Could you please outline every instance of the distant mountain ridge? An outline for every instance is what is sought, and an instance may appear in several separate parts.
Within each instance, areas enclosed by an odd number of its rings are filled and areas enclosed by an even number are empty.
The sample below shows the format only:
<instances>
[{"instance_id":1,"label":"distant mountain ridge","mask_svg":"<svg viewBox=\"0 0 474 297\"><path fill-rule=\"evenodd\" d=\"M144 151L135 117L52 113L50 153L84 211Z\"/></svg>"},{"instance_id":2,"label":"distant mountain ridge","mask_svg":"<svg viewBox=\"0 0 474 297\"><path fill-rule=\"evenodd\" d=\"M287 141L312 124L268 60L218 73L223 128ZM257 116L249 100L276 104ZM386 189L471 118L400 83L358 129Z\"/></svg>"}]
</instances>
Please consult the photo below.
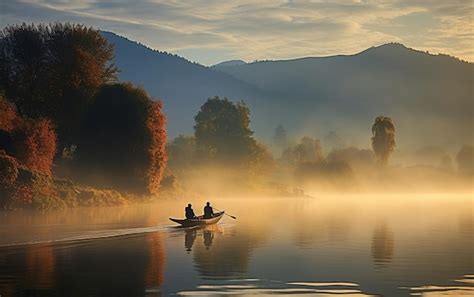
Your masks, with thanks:
<instances>
[{"instance_id":1,"label":"distant mountain ridge","mask_svg":"<svg viewBox=\"0 0 474 297\"><path fill-rule=\"evenodd\" d=\"M259 137L270 138L274 128L280 123L293 135L307 135L322 138L328 131L336 131L351 144L370 145L370 126L375 116L382 114L393 117L397 127L400 145L420 142L421 138L425 144L442 145L458 145L462 142L470 142L472 137L474 65L446 55L434 55L411 49L395 43L374 47L353 55L340 55L328 57L311 57L288 60L252 62L230 61L207 67L167 53L153 50L109 32L103 32L104 36L115 45L115 62L121 70L118 78L140 84L152 95L164 101L170 136L192 132L193 118L202 103L208 98L216 95L229 97L234 100L244 100L250 105L252 112L252 126Z\"/></svg>"},{"instance_id":2,"label":"distant mountain ridge","mask_svg":"<svg viewBox=\"0 0 474 297\"><path fill-rule=\"evenodd\" d=\"M120 70L119 79L123 81L129 81L144 87L149 94L164 102L164 109L167 115L169 136L173 137L180 133L191 133L194 122L194 117L200 107L209 97L220 96L226 96L235 100L245 100L249 104L254 104L257 99L262 96L262 92L255 86L237 79L230 75L212 70L197 63L193 63L179 56L155 50L110 32L102 32L103 36L114 46L115 57L114 62Z\"/></svg>"},{"instance_id":3,"label":"distant mountain ridge","mask_svg":"<svg viewBox=\"0 0 474 297\"><path fill-rule=\"evenodd\" d=\"M237 66L245 64L248 64L245 61L241 60L228 60L230 61L225 61L211 66L211 68L216 69L223 67L233 66Z\"/></svg>"}]
</instances>

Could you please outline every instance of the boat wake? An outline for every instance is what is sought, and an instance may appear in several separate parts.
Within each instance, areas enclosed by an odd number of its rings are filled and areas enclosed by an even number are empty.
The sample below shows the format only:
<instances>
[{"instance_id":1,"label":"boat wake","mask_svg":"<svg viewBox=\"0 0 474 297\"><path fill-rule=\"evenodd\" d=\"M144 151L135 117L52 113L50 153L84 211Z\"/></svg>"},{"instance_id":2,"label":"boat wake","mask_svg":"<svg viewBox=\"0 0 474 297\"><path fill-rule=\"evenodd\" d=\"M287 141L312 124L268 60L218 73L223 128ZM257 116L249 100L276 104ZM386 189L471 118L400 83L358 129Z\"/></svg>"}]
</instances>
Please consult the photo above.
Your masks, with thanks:
<instances>
[{"instance_id":1,"label":"boat wake","mask_svg":"<svg viewBox=\"0 0 474 297\"><path fill-rule=\"evenodd\" d=\"M53 239L49 238L38 239L34 240L22 241L21 240L8 243L0 243L0 248L7 248L16 247L39 244L55 244L96 240L115 237L126 236L140 235L141 234L155 232L165 231L171 227L169 226L159 226L155 227L127 228L118 229L96 230L81 231L80 233L75 232L67 233Z\"/></svg>"}]
</instances>

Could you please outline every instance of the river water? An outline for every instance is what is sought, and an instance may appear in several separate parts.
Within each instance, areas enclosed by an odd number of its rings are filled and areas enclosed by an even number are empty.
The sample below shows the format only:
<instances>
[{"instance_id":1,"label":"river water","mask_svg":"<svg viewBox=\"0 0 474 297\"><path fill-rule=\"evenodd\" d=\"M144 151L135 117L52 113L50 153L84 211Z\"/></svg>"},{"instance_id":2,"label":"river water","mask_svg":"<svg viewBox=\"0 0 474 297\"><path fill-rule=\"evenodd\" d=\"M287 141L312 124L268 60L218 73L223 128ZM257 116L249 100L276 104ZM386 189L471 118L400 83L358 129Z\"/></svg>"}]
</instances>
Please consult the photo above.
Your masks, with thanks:
<instances>
[{"instance_id":1,"label":"river water","mask_svg":"<svg viewBox=\"0 0 474 297\"><path fill-rule=\"evenodd\" d=\"M84 208L44 213L24 211L0 212L0 296L7 296L279 296L474 296L474 227L472 194L398 195L320 195L310 198L285 198L245 197L221 199L214 197L209 198L214 205L237 217L237 221L225 216L218 225L202 229L177 229L167 217L182 217L185 205L191 201L198 214L202 211L205 199L165 201L150 204L105 208Z\"/></svg>"}]
</instances>

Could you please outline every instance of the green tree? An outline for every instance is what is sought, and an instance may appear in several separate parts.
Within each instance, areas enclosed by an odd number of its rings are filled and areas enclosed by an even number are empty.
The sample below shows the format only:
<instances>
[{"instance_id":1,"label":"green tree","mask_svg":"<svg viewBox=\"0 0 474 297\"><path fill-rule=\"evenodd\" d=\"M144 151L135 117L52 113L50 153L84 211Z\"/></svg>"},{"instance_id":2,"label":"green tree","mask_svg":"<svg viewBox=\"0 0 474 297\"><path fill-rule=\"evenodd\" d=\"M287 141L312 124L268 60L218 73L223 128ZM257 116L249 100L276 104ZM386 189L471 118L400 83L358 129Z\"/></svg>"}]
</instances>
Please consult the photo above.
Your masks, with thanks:
<instances>
[{"instance_id":1,"label":"green tree","mask_svg":"<svg viewBox=\"0 0 474 297\"><path fill-rule=\"evenodd\" d=\"M194 160L195 155L196 151L196 142L194 136L189 136L179 135L171 142L167 146L167 151L169 158L168 167L172 170L176 170L180 171L191 166Z\"/></svg>"},{"instance_id":2,"label":"green tree","mask_svg":"<svg viewBox=\"0 0 474 297\"><path fill-rule=\"evenodd\" d=\"M144 90L126 83L103 86L97 95L86 116L77 151L79 165L84 165L84 175L89 175L88 182L96 182L100 180L102 184L97 185L112 187L126 191L138 193L157 193L166 164L167 158L165 147L166 141L165 118L162 112L162 104L151 100Z\"/></svg>"},{"instance_id":3,"label":"green tree","mask_svg":"<svg viewBox=\"0 0 474 297\"><path fill-rule=\"evenodd\" d=\"M395 139L395 126L391 118L383 116L378 116L372 126L372 132L373 136L371 140L372 140L372 147L377 158L379 163L383 165L386 165L390 156L393 152L396 146Z\"/></svg>"},{"instance_id":4,"label":"green tree","mask_svg":"<svg viewBox=\"0 0 474 297\"><path fill-rule=\"evenodd\" d=\"M288 146L289 142L287 132L282 125L278 125L275 130L273 138L273 143L279 148L285 148Z\"/></svg>"},{"instance_id":5,"label":"green tree","mask_svg":"<svg viewBox=\"0 0 474 297\"><path fill-rule=\"evenodd\" d=\"M314 139L310 137L303 137L298 144L292 146L285 150L282 154L282 160L291 165L300 165L304 163L318 163L324 160L324 156L323 158L322 148L318 139Z\"/></svg>"},{"instance_id":6,"label":"green tree","mask_svg":"<svg viewBox=\"0 0 474 297\"><path fill-rule=\"evenodd\" d=\"M250 111L243 101L235 104L226 98L222 99L215 97L207 100L195 117L195 124L194 128L197 148L199 157L208 160L212 160L220 162L240 162L249 157L257 147L256 141L252 138L253 132L249 127L250 121Z\"/></svg>"}]
</instances>

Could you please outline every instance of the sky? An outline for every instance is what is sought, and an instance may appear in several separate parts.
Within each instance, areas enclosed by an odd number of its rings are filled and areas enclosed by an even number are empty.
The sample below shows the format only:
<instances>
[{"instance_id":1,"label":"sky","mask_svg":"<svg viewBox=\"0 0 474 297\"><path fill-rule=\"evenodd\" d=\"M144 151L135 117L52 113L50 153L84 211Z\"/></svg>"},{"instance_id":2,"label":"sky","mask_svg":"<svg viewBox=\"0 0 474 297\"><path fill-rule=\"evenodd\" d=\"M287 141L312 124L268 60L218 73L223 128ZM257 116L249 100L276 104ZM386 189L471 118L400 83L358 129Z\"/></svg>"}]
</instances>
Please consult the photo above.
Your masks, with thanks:
<instances>
[{"instance_id":1,"label":"sky","mask_svg":"<svg viewBox=\"0 0 474 297\"><path fill-rule=\"evenodd\" d=\"M474 63L474 0L350 0L318 1L236 0L232 1L220 0L118 0L114 1L78 0L0 0L0 26L25 22L30 23L69 22L80 23L122 35L156 49L173 53L204 65L212 65L226 60L239 59L246 61L288 59L309 56L325 56L341 54L353 54L371 47L390 42L398 42L415 49L452 55Z\"/></svg>"}]
</instances>

